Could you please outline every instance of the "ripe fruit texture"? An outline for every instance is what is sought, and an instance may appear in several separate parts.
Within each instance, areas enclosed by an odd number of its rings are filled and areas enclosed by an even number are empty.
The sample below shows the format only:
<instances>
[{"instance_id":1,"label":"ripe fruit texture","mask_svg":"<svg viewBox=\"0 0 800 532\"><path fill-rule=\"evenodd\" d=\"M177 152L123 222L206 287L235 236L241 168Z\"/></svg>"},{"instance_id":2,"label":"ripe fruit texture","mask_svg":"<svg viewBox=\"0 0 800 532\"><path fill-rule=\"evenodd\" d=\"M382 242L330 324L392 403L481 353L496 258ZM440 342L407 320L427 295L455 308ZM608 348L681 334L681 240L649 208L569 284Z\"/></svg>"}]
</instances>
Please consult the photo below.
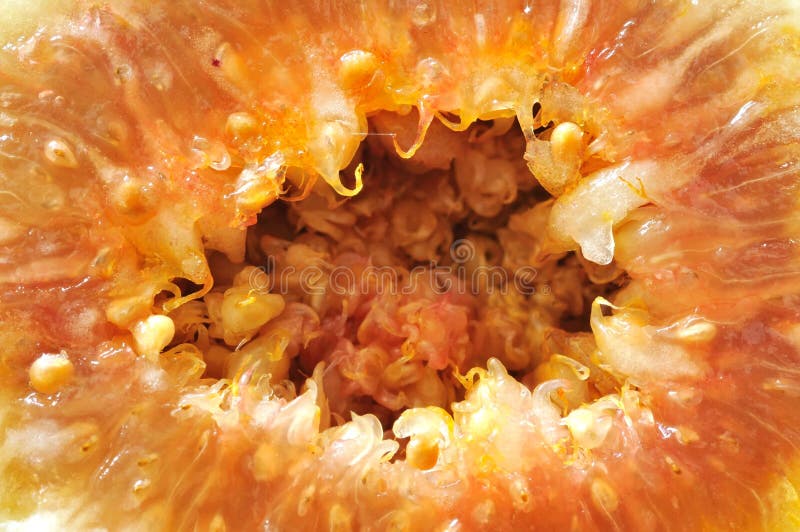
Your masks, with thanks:
<instances>
[{"instance_id":1,"label":"ripe fruit texture","mask_svg":"<svg viewBox=\"0 0 800 532\"><path fill-rule=\"evenodd\" d=\"M797 399L800 392L800 291L797 208L800 148L800 13L793 2L554 0L461 5L453 2L120 2L10 5L0 16L0 391L0 517L10 529L245 530L789 529L799 527Z\"/></svg>"}]
</instances>

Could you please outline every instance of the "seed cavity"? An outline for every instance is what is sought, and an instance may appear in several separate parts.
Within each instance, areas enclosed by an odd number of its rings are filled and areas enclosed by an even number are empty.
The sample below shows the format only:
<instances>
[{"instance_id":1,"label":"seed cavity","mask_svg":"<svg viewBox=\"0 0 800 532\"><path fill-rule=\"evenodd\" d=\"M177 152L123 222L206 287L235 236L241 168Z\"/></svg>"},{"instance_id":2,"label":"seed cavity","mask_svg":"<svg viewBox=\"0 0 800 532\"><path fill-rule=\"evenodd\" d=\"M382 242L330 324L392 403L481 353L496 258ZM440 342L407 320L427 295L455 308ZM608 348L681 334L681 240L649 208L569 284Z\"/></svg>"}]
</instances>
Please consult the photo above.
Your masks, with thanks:
<instances>
[{"instance_id":1,"label":"seed cavity","mask_svg":"<svg viewBox=\"0 0 800 532\"><path fill-rule=\"evenodd\" d=\"M607 514L615 512L619 504L619 498L615 489L607 482L601 478L597 478L592 481L590 489L591 500L597 508Z\"/></svg>"},{"instance_id":2,"label":"seed cavity","mask_svg":"<svg viewBox=\"0 0 800 532\"><path fill-rule=\"evenodd\" d=\"M671 471L676 475L680 475L682 474L682 470L680 467L673 458L669 456L665 456L665 461L670 468Z\"/></svg>"},{"instance_id":3,"label":"seed cavity","mask_svg":"<svg viewBox=\"0 0 800 532\"><path fill-rule=\"evenodd\" d=\"M353 517L352 512L342 505L336 502L331 508L329 512L329 532L348 532L353 530Z\"/></svg>"},{"instance_id":4,"label":"seed cavity","mask_svg":"<svg viewBox=\"0 0 800 532\"><path fill-rule=\"evenodd\" d=\"M676 436L680 444L686 445L694 443L700 440L700 436L695 430L690 427L686 426L680 426L676 428Z\"/></svg>"},{"instance_id":5,"label":"seed cavity","mask_svg":"<svg viewBox=\"0 0 800 532\"><path fill-rule=\"evenodd\" d=\"M127 175L111 189L110 198L111 206L119 213L135 220L132 221L143 221L149 214L153 212L156 206L156 200L151 186L139 179Z\"/></svg>"},{"instance_id":6,"label":"seed cavity","mask_svg":"<svg viewBox=\"0 0 800 532\"><path fill-rule=\"evenodd\" d=\"M280 449L270 442L265 442L260 444L255 453L253 461L253 473L257 481L266 482L278 477L283 471L283 462Z\"/></svg>"},{"instance_id":7,"label":"seed cavity","mask_svg":"<svg viewBox=\"0 0 800 532\"><path fill-rule=\"evenodd\" d=\"M137 465L140 467L145 467L155 462L160 456L156 453L151 453L142 457L137 460Z\"/></svg>"},{"instance_id":8,"label":"seed cavity","mask_svg":"<svg viewBox=\"0 0 800 532\"><path fill-rule=\"evenodd\" d=\"M492 520L496 511L495 504L492 500L487 499L477 504L473 511L473 517L480 525L488 525Z\"/></svg>"},{"instance_id":9,"label":"seed cavity","mask_svg":"<svg viewBox=\"0 0 800 532\"><path fill-rule=\"evenodd\" d=\"M67 142L62 139L52 139L45 144L44 153L47 160L56 166L67 168L76 168L78 164L72 149Z\"/></svg>"},{"instance_id":10,"label":"seed cavity","mask_svg":"<svg viewBox=\"0 0 800 532\"><path fill-rule=\"evenodd\" d=\"M301 492L298 500L297 511L298 516L303 517L308 513L313 502L315 494L315 484L310 484Z\"/></svg>"},{"instance_id":11,"label":"seed cavity","mask_svg":"<svg viewBox=\"0 0 800 532\"><path fill-rule=\"evenodd\" d=\"M27 231L26 227L8 218L0 216L0 245L6 245L14 242L24 236Z\"/></svg>"},{"instance_id":12,"label":"seed cavity","mask_svg":"<svg viewBox=\"0 0 800 532\"><path fill-rule=\"evenodd\" d=\"M416 5L412 13L411 19L413 24L421 28L430 25L436 21L437 15L435 7L427 2L421 2Z\"/></svg>"},{"instance_id":13,"label":"seed cavity","mask_svg":"<svg viewBox=\"0 0 800 532\"><path fill-rule=\"evenodd\" d=\"M194 156L194 165L196 169L209 168L218 171L225 171L230 168L232 161L230 154L224 144L220 142L215 142L199 136L195 136L192 141L191 146L191 151Z\"/></svg>"},{"instance_id":14,"label":"seed cavity","mask_svg":"<svg viewBox=\"0 0 800 532\"><path fill-rule=\"evenodd\" d=\"M514 506L517 510L524 511L530 509L533 503L532 496L528 483L525 479L517 477L512 481L509 487L509 491Z\"/></svg>"}]
</instances>

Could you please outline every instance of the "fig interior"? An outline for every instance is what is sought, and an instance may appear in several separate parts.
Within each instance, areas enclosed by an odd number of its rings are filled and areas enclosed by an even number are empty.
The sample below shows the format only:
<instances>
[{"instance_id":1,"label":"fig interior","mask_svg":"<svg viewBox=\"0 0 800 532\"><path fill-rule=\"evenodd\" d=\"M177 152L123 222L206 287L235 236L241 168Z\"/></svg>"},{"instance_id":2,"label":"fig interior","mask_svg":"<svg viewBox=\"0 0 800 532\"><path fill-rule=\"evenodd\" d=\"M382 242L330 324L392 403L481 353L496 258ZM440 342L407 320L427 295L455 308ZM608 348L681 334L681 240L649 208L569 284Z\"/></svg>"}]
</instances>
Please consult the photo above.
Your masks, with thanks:
<instances>
[{"instance_id":1,"label":"fig interior","mask_svg":"<svg viewBox=\"0 0 800 532\"><path fill-rule=\"evenodd\" d=\"M437 407L449 410L453 402L463 400L468 371L496 357L514 376L532 389L540 382L559 379L562 385L551 396L567 415L573 408L618 390L620 384L592 356L589 316L595 298L607 298L626 283L625 272L613 263L600 266L563 247L547 233L547 217L553 198L537 183L525 158L526 138L514 118L477 122L464 131L452 131L439 122L433 122L413 157L401 157L394 145L413 142L418 120L415 109L404 114L382 112L370 118L369 134L340 178L350 188L358 171L364 187L356 197L342 199L325 182L269 205L248 230L245 263L235 263L216 251L208 255L215 287L202 298L187 303L171 313L176 329L171 352L197 348L204 355L206 377L230 379L245 386L263 379L279 397L293 398L310 376L316 375L327 399L331 424L350 420L350 413L377 415L391 438L391 426L404 409L416 407ZM573 123L548 124L533 128L527 135L551 143L553 153L568 161L572 172L600 169L602 161L577 159L593 141ZM286 181L301 191L308 176L288 168ZM585 343L584 349L566 349L565 342ZM611 306L601 305L602 313L610 313Z\"/></svg>"},{"instance_id":2,"label":"fig interior","mask_svg":"<svg viewBox=\"0 0 800 532\"><path fill-rule=\"evenodd\" d=\"M0 391L0 518L26 529L197 530L301 529L448 530L728 528L777 530L797 528L800 279L797 206L800 117L798 21L792 2L603 2L389 3L67 2L11 2L0 14L0 277Z\"/></svg>"}]
</instances>

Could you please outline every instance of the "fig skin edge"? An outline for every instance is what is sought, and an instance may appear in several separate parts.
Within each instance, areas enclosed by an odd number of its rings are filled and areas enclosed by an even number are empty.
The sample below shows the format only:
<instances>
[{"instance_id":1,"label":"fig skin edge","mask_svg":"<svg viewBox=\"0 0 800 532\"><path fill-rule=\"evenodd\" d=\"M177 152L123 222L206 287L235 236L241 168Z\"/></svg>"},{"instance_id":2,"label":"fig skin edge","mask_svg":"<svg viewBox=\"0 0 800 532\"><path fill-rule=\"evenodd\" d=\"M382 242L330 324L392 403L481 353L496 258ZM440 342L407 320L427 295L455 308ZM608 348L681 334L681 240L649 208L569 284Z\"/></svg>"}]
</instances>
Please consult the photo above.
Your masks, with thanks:
<instances>
[{"instance_id":1,"label":"fig skin edge","mask_svg":"<svg viewBox=\"0 0 800 532\"><path fill-rule=\"evenodd\" d=\"M779 467L766 467L769 457L762 457L753 460L753 463L764 465L765 469L772 478L766 479L759 487L762 492L756 497L761 501L766 501L768 508L763 511L770 514L764 518L760 516L752 521L745 520L744 523L755 528L759 526L770 529L791 529L800 519L800 503L797 498L795 488L798 484L798 477L800 469L797 462L798 456L790 452L791 448L795 447L798 441L796 432L789 431L785 438L787 443L781 444L777 448L781 454L773 459L784 463ZM635 130L641 128L658 141L660 146L667 146L666 151L673 150L672 155L679 152L697 140L686 134L677 138L669 138L665 135L659 136L659 129L667 130L671 127L682 122L688 124L682 131L695 129L700 130L708 129L713 132L713 127L721 128L725 126L712 126L703 119L703 112L714 113L712 103L704 102L700 105L706 105L699 114L700 118L692 118L692 114L684 108L675 107L672 116L663 118L664 124L663 128L652 128L652 118L645 114L635 115L634 108L645 109L647 105L657 105L652 103L634 101L638 94L635 90L627 94L623 92L626 84L620 84L614 88L617 92L610 94L603 94L601 89L594 96L612 96L616 99L606 108L594 108L599 116L608 116L612 122L617 124L622 122L622 126L614 132L612 123L612 133L625 134L625 127ZM237 454L243 449L253 444L251 434L237 433L235 426L231 431L232 436L230 441L220 437L220 441L215 440L221 432L214 426L215 420L208 418L199 422L205 425L187 429L185 425L181 425L187 432L187 441L200 441L200 447L208 446L208 452L215 458L209 462L201 465L203 469L199 475L205 474L210 476L211 480L207 479L203 482L197 482L196 488L200 493L211 485L227 486L231 490L242 489L234 480L229 480L231 475L235 477L237 473L244 475L249 475L246 471L249 467ZM790 308L790 303L785 303L785 308L781 307L782 303L765 303L765 301L774 299L778 293L788 294L787 298L796 292L798 284L795 279L791 278L787 281L781 281L781 283L771 283L767 281L755 283L747 289L730 288L732 295L728 299L722 298L721 301L729 301L740 297L743 302L738 306L732 303L729 309L710 308L705 310L719 317L720 322L737 316L739 312L754 314L745 308L751 304L776 320L770 323L790 323L797 318L794 307ZM37 27L46 27L51 24L56 25L62 24L62 17L72 15L86 9L85 5L78 6L67 3L42 2L37 3L13 2L0 17L0 37L5 42L11 42L18 35L27 35ZM678 235L677 241L681 238L688 238L686 234L692 234L691 224L699 220L707 220L712 219L715 211L724 213L727 204L712 204L713 202L704 203L702 199L706 197L701 194L707 190L697 190L702 187L702 183L693 188L690 184L677 192L673 190L659 190L656 183L652 188L648 187L648 192L652 194L657 201L674 209L676 213L681 213L679 206L686 203L692 207L684 212L687 221L685 227L681 227L677 221L673 224L674 234ZM257 203L252 204L245 202L240 203L235 210L228 204L222 207L217 200L223 195L221 191L206 183L194 183L181 190L172 197L191 197L194 193L199 201L200 207L190 202L182 203L176 203L176 211L180 213L182 208L189 217L196 216L195 212L198 208L220 213L220 219L224 219L226 223L212 222L228 226L227 222L234 221L234 227L237 222L240 226L252 222L256 212L263 206ZM146 242L154 236L152 234L136 235L127 234L122 236L115 232L113 238L120 239L111 241L113 245L127 247L129 255L121 260L121 271L111 277L112 281L99 281L95 285L92 280L86 285L76 287L72 293L83 294L79 297L87 298L97 293L103 293L102 304L106 304L109 299L114 299L109 295L110 286L115 285L125 286L134 284L140 280L137 271L140 265L135 258L137 251L132 251L135 246L120 243L123 238L129 238L128 242L136 240L138 247L147 247L141 242ZM22 359L26 362L25 366L24 379L28 378L27 367L30 363L30 356L26 358L12 358L4 359L4 366L2 376L3 380L8 379L9 385L4 393L10 396L5 402L7 406L4 416L11 424L18 414L14 412L14 406L20 398L19 391L22 387L27 386L27 382L21 385L20 374L20 367L15 367L14 364L21 364ZM161 269L156 269L155 277L164 278L183 277L189 279L197 285L202 285L209 281L209 273L207 268L198 262L194 263L182 263L177 266L167 260ZM42 292L42 283L36 280L26 284L23 280L19 283L22 287L22 295L26 297L19 296L19 300L14 300L14 305L28 306L35 311L40 310L43 306L52 305L55 300L51 294ZM676 155L673 160L678 170L676 174L683 172L698 172L710 181L714 181L709 175L713 172L723 173L724 169L722 165L716 167L709 161L710 157L683 161ZM140 359L135 359L130 352L129 357L116 361L116 366L103 367L103 376L124 375L128 370L126 366L137 368L132 373L136 379L146 380L146 368L147 362ZM313 155L309 158L299 158L296 162L310 167L319 172L328 172L332 174L349 163L349 159L346 153L339 158L341 159L331 161L319 158L315 159ZM767 279L767 274L780 276L780 267L788 271L797 260L792 257L775 259L774 268L768 272L766 267L761 270L754 268L755 273L748 274L744 269L746 265L744 255L737 259L742 270L732 274L733 278L749 275L757 276L762 272ZM158 407L153 404L161 398L166 402L175 402L175 397L171 396L169 392L155 391L150 399L150 403L145 404L144 408L145 412L144 416L153 415L152 419L160 423L169 423L170 413L158 411ZM691 295L669 293L668 288L660 288L655 285L654 290L653 300L660 298L670 298L670 303L681 308L691 308L695 303ZM727 143L731 142L741 145L745 143L746 133L732 139L725 139L723 134L711 136L719 139L720 143L716 144L709 142L711 149L721 150L732 158L743 161L744 159L736 151L731 149ZM633 255L629 260L631 264L639 268L638 271L632 265L632 271L637 271L644 279L653 273L652 264L644 262L637 262L636 254L624 247L624 233L618 237L618 247L624 257L626 252ZM734 222L726 221L722 225L730 223L733 228L733 232L740 231L736 233L743 239L751 238L751 234L744 230L739 231L739 224L743 219L742 226L746 223L756 224L755 220L758 216L766 214L762 212L748 215L742 207L742 214L737 212L738 219ZM738 94L723 94L715 104L724 109L712 118L717 119L721 117L731 120L737 116L731 110ZM630 152L620 152L619 157L623 158L629 156L643 160L649 158L648 150L657 150L645 142L633 142L625 145L630 148ZM463 506L472 505L476 505L486 498L492 498L492 492L491 487L478 486L474 488L474 492L460 502L462 506L459 510L463 510ZM670 71L659 72L654 66L656 73L643 82L652 83L654 87L660 87L661 92L669 94L680 89L668 83L665 77ZM595 499L603 497L603 484L597 484L593 492L591 486L580 493L586 500L577 502L574 508L576 512L581 511L590 513L597 510L583 510L583 505L591 504L590 498L595 492ZM505 521L498 521L497 525L501 527L524 526L528 523L523 516L524 510L520 515L510 512ZM784 77L778 76L777 88L767 89L772 91L770 95L779 94L783 91L791 90L790 79L797 81L795 73L793 79L791 74L781 73ZM724 283L716 285L712 274L703 286L699 287L706 289L707 293L715 295L724 293L728 289ZM785 31L788 39L797 39L797 25L792 26L797 20L797 16L785 16L785 27L780 31ZM187 497L193 490L184 486L183 490L175 500L165 501L164 506L171 504L178 505L183 504L190 508L192 503L183 497ZM793 228L780 227L764 237L765 241L769 237L773 237L777 242L785 238L787 233L791 236ZM519 493L513 493L513 487L517 485L511 482L512 490L497 498L499 507L505 504L512 507L515 495L519 497ZM151 443L157 447L161 445L165 446L174 444L168 438L174 438L175 434L166 430L163 437L156 435ZM715 238L724 240L728 226L721 228L708 228L709 236L707 241L714 242ZM213 514L208 514L209 508L192 508L198 512L206 526L212 526L215 518ZM220 117L228 113L219 110L216 115L212 109L209 113L210 118L207 122L218 128L222 129L222 123ZM759 190L746 197L745 201L759 202L769 195L768 191ZM792 196L785 194L779 201L773 200L778 204L774 207L779 216L785 216L786 205L783 206L783 213L779 204L791 201ZM14 486L19 496L35 488L36 482L31 480L28 485L18 484ZM313 131L305 138L306 133L298 135L297 144L312 146L313 152ZM52 339L48 337L50 333L44 332L44 328L38 329L34 327L31 331L31 336L41 335L45 346L48 342L52 343ZM57 309L64 309L64 300L58 300L58 306L54 306L49 315L54 323L60 320ZM113 327L109 324L100 328L93 333L99 337L112 336ZM785 412L781 411L771 422L777 425L771 429L781 431L784 427L777 424L786 422ZM434 28L436 24L443 24L447 16L440 6L433 9L437 14L438 20L432 23ZM82 515L78 512L70 517L78 522L82 519L87 519L91 522L92 508L85 510L86 515ZM85 365L81 364L76 370L78 375L83 378L90 374L88 359ZM143 522L147 522L148 518L156 522L161 510L156 506L151 506L148 511L152 510L152 517L143 516ZM258 486L256 494L264 500L269 500L272 494L266 489ZM175 520L170 524L177 528L189 525L179 517L172 516ZM651 252L655 255L657 242L649 244L651 248L646 248L637 254L644 255ZM761 248L760 254L772 253L776 256L780 255L781 250L773 248ZM796 363L797 359L796 352L793 359L787 355L789 362L783 362L792 369L796 368ZM246 514L249 510L232 503L230 510ZM789 106L788 102L792 100L791 95L786 95L786 101L775 104L778 109ZM575 52L569 49L568 43L563 45L562 50L555 52L567 55ZM174 455L176 460L182 460L186 463L191 461L186 455L179 453ZM413 104L417 103L415 96L401 95L400 98L408 98L410 102L402 102L406 104ZM74 412L91 411L91 407L87 405L79 405ZM145 393L141 389L131 391L131 397L138 398ZM439 104L442 110L446 110L449 103L446 99L440 98ZM568 219L573 215L569 210L569 204L565 203L564 218ZM769 430L765 430L762 436L780 439L780 436L773 435ZM363 129L365 124L359 123L360 119L357 114L354 123L358 129ZM97 242L92 241L86 244L87 248L98 247L102 247ZM585 89L589 88L587 78L580 80L581 87ZM376 109L388 102L377 97ZM605 522L597 521L596 526L602 528L612 526ZM107 238L106 227L98 230L97 234ZM776 63L772 62L766 69L769 75L769 69L778 70ZM750 292L761 290L761 296L752 298ZM708 527L720 526L724 528L724 524L714 523L704 523ZM557 487L560 480L556 478L558 474L554 474L551 480ZM545 465L537 464L541 467L555 467L552 462L545 462ZM602 75L596 73L596 69L591 73L599 80L603 80ZM196 258L196 254L192 255L194 251L187 243L188 254ZM791 158L796 157L796 150L788 155L789 162L793 162ZM796 56L793 63L787 61L788 69L797 64ZM29 521L25 526L34 527L38 521ZM789 135L787 143L796 142L796 138ZM306 120L310 123L316 123L318 116ZM713 80L708 82L710 86L721 89L720 85L714 85ZM385 502L378 503L387 508L393 507ZM29 295L30 299L25 303L18 303ZM680 180L680 176L674 177L670 174L669 179ZM105 485L99 481L95 488L100 488ZM372 429L366 426L363 433L367 433ZM630 113L619 119L623 111ZM10 506L7 499L3 496L2 501ZM76 268L84 268L88 270L89 266L81 265ZM291 419L291 412L286 412L287 419ZM646 496L645 489L639 492L644 497ZM789 175L797 181L796 173ZM784 397L781 404L785 406L787 402ZM315 421L309 420L309 426L313 426ZM220 471L219 468L231 468L226 471ZM97 204L91 204L88 208L93 209ZM749 337L741 334L739 342L743 338ZM131 403L125 406L132 408L135 406ZM429 518L438 517L432 514L428 514ZM598 65L602 65L602 61L596 59ZM724 378L724 372L720 372L720 378ZM750 423L758 424L758 422L750 419ZM322 522L317 522L315 526L322 526ZM754 318L751 322L758 323L758 319ZM747 90L749 85L745 84L743 90ZM727 415L728 410L719 410ZM347 194L347 190L343 189L339 191ZM701 517L695 524L703 522ZM165 248L160 248L158 252L163 252ZM47 523L46 518L42 518L46 520L37 523ZM780 138L776 145L781 146ZM100 244L109 244L107 240ZM653 308L658 308L658 304L654 304ZM214 434L210 438L205 434ZM187 454L191 454L192 450L187 450ZM702 483L702 476L697 480ZM303 492L299 492L298 497L302 496ZM790 206L790 211L796 207ZM791 248L787 253L792 254ZM236 251L223 250L233 253ZM404 150L409 146L402 146ZM724 302L718 306L725 306ZM764 6L755 6L760 9ZM298 500L291 501L296 504ZM780 11L776 6L775 11ZM135 7L130 9L135 12ZM424 29L420 31L432 31ZM725 57L724 53L719 57ZM607 111L608 115L602 115ZM299 119L303 119L302 113ZM235 227L230 231L236 231ZM112 230L107 234L113 234ZM166 256L169 253L161 253ZM717 274L720 270L714 270ZM734 356L732 360L738 360ZM78 417L73 421L79 421ZM563 486L569 486L566 482ZM482 493L480 489L486 489ZM0 510L0 516L4 512ZM226 233L222 232L223 238ZM684 248L678 247L679 251ZM4 456L3 461L8 459ZM714 389L713 384L709 386ZM204 68L209 68L206 64ZM92 270L93 275L96 270ZM161 472L166 475L166 471ZM782 471L782 475L777 472ZM750 489L746 487L742 490ZM720 219L725 218L721 215ZM796 44L794 50L797 50ZM351 148L348 147L345 152ZM662 168L658 167L660 172ZM730 204L734 203L732 199ZM679 516L674 516L679 519Z\"/></svg>"}]
</instances>

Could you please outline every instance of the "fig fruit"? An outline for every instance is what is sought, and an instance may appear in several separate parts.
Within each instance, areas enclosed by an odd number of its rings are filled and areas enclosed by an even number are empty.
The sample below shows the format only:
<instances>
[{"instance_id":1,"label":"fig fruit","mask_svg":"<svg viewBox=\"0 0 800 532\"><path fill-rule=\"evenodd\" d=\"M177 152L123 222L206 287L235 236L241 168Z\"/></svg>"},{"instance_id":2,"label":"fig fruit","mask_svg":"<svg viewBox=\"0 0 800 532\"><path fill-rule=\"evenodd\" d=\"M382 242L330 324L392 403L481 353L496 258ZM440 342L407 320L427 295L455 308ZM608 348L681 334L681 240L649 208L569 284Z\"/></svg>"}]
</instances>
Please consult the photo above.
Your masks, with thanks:
<instances>
[{"instance_id":1,"label":"fig fruit","mask_svg":"<svg viewBox=\"0 0 800 532\"><path fill-rule=\"evenodd\" d=\"M0 519L9 530L603 530L794 529L800 524L797 401L800 391L800 270L797 201L800 184L800 12L794 2L549 0L476 3L439 2L113 1L79 2L11 2L0 14L0 406Z\"/></svg>"}]
</instances>

